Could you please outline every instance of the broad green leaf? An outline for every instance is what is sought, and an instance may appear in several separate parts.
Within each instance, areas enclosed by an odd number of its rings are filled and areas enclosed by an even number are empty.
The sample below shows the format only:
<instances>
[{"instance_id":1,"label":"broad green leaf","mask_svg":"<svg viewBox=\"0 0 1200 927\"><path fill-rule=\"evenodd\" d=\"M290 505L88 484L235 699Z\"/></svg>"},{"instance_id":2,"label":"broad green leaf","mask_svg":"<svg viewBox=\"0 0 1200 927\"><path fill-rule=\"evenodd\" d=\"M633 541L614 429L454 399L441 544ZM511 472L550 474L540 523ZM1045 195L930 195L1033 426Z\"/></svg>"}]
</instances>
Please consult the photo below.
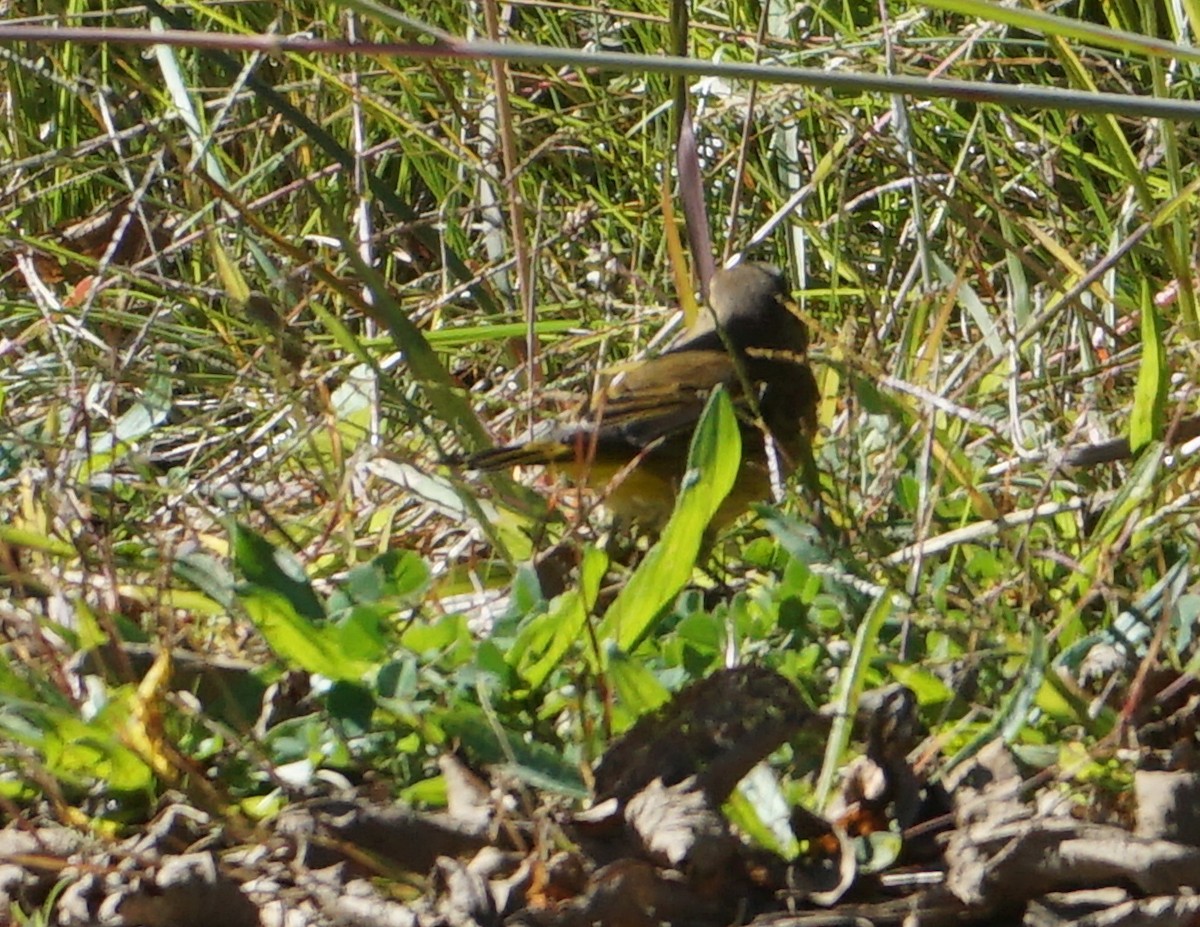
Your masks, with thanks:
<instances>
[{"instance_id":1,"label":"broad green leaf","mask_svg":"<svg viewBox=\"0 0 1200 927\"><path fill-rule=\"evenodd\" d=\"M235 597L236 582L233 575L220 560L208 554L198 551L181 554L172 564L172 571L175 576L193 585L210 599L227 608L231 607Z\"/></svg>"},{"instance_id":2,"label":"broad green leaf","mask_svg":"<svg viewBox=\"0 0 1200 927\"><path fill-rule=\"evenodd\" d=\"M264 538L246 526L234 524L232 552L235 565L250 583L285 599L297 615L313 622L326 618L324 606L313 589L299 561L289 553L273 546Z\"/></svg>"},{"instance_id":3,"label":"broad green leaf","mask_svg":"<svg viewBox=\"0 0 1200 927\"><path fill-rule=\"evenodd\" d=\"M394 644L393 638L385 632L385 623L390 611L377 606L365 605L352 608L328 626L338 631L338 642L344 656L371 664L380 664L386 661Z\"/></svg>"},{"instance_id":4,"label":"broad green leaf","mask_svg":"<svg viewBox=\"0 0 1200 927\"><path fill-rule=\"evenodd\" d=\"M916 665L894 663L889 665L889 671L893 678L913 691L919 704L926 707L943 705L953 700L956 694L938 675L922 666Z\"/></svg>"},{"instance_id":5,"label":"broad green leaf","mask_svg":"<svg viewBox=\"0 0 1200 927\"><path fill-rule=\"evenodd\" d=\"M437 719L448 735L458 742L467 755L482 763L496 765L519 780L535 787L577 797L587 797L587 792L577 768L559 746L533 741L519 733L505 729L480 708L463 702L446 711Z\"/></svg>"},{"instance_id":6,"label":"broad green leaf","mask_svg":"<svg viewBox=\"0 0 1200 927\"><path fill-rule=\"evenodd\" d=\"M758 763L731 794L724 807L726 814L737 827L757 842L788 860L794 859L799 854L800 846L790 826L790 808L774 771L764 763Z\"/></svg>"},{"instance_id":7,"label":"broad green leaf","mask_svg":"<svg viewBox=\"0 0 1200 927\"><path fill-rule=\"evenodd\" d=\"M673 513L659 540L649 552L608 610L598 630L598 640L615 642L618 648L627 652L647 633L661 610L690 579L709 522L733 486L740 463L741 439L733 406L726 391L720 387L712 395L699 422L689 450L688 469Z\"/></svg>"},{"instance_id":8,"label":"broad green leaf","mask_svg":"<svg viewBox=\"0 0 1200 927\"><path fill-rule=\"evenodd\" d=\"M415 622L405 629L401 637L401 647L418 654L432 653L452 646L454 643L470 637L465 616L457 613L439 618Z\"/></svg>"},{"instance_id":9,"label":"broad green leaf","mask_svg":"<svg viewBox=\"0 0 1200 927\"><path fill-rule=\"evenodd\" d=\"M607 671L608 680L617 697L617 701L630 723L645 714L658 708L669 700L670 694L643 662L635 660L618 650L614 650L609 656Z\"/></svg>"},{"instance_id":10,"label":"broad green leaf","mask_svg":"<svg viewBox=\"0 0 1200 927\"><path fill-rule=\"evenodd\" d=\"M343 733L351 737L362 736L369 732L376 703L369 691L357 683L345 681L340 681L332 687L326 699L326 705L332 718L338 722Z\"/></svg>"},{"instance_id":11,"label":"broad green leaf","mask_svg":"<svg viewBox=\"0 0 1200 927\"><path fill-rule=\"evenodd\" d=\"M587 547L580 569L579 587L556 597L546 612L533 618L520 632L511 652L510 661L532 690L540 688L552 671L569 651L580 644L584 628L595 603L601 582L608 567L608 557L599 548Z\"/></svg>"},{"instance_id":12,"label":"broad green leaf","mask_svg":"<svg viewBox=\"0 0 1200 927\"><path fill-rule=\"evenodd\" d=\"M75 730L69 725L65 725L48 736L46 746L46 766L59 779L92 785L102 783L109 793L138 792L150 788L153 778L150 768L132 751L121 747L113 731L92 732L81 726Z\"/></svg>"},{"instance_id":13,"label":"broad green leaf","mask_svg":"<svg viewBox=\"0 0 1200 927\"><path fill-rule=\"evenodd\" d=\"M414 552L393 549L380 554L367 563L356 566L350 570L344 583L330 598L329 606L331 613L354 604L379 604L397 606L415 604L424 593L430 580L430 569L421 556Z\"/></svg>"},{"instance_id":14,"label":"broad green leaf","mask_svg":"<svg viewBox=\"0 0 1200 927\"><path fill-rule=\"evenodd\" d=\"M319 674L333 680L360 681L372 667L370 663L354 659L346 653L342 629L334 625L317 626L293 607L293 603L284 595L264 586L254 585L240 592L239 598L244 609L274 653L287 662L309 672Z\"/></svg>"}]
</instances>

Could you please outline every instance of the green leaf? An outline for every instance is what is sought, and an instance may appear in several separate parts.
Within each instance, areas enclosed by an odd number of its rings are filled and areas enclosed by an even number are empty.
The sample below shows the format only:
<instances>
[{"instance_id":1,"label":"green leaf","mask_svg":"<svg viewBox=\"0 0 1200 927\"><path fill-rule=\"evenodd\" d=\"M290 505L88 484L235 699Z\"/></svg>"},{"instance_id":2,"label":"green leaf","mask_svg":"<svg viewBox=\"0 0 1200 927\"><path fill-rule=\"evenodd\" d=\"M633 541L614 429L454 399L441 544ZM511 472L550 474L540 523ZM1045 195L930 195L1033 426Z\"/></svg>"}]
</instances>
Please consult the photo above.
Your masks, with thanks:
<instances>
[{"instance_id":1,"label":"green leaf","mask_svg":"<svg viewBox=\"0 0 1200 927\"><path fill-rule=\"evenodd\" d=\"M337 631L337 641L344 656L373 665L381 664L389 657L394 641L386 634L384 621L389 613L376 606L357 606L328 627Z\"/></svg>"},{"instance_id":2,"label":"green leaf","mask_svg":"<svg viewBox=\"0 0 1200 927\"><path fill-rule=\"evenodd\" d=\"M1164 428L1166 400L1169 383L1161 318L1151 296L1148 281L1143 280L1141 306L1141 333L1142 351L1129 426L1129 444L1132 451L1136 454L1152 441L1161 437Z\"/></svg>"},{"instance_id":3,"label":"green leaf","mask_svg":"<svg viewBox=\"0 0 1200 927\"><path fill-rule=\"evenodd\" d=\"M894 663L888 665L893 679L912 690L921 706L926 707L945 705L955 697L955 693L938 675L923 666Z\"/></svg>"},{"instance_id":4,"label":"green leaf","mask_svg":"<svg viewBox=\"0 0 1200 927\"><path fill-rule=\"evenodd\" d=\"M41 757L46 772L64 782L88 789L102 782L107 793L138 792L150 788L153 782L153 774L147 764L122 742L121 729L129 717L129 698L133 690L129 687L111 692L109 701L95 718L85 722L78 718L73 707L63 704L52 694L37 702L16 698L6 684L0 691L0 739L24 745Z\"/></svg>"},{"instance_id":5,"label":"green leaf","mask_svg":"<svg viewBox=\"0 0 1200 927\"><path fill-rule=\"evenodd\" d=\"M800 846L790 826L790 808L775 773L764 763L758 763L738 785L725 804L725 810L732 823L758 843L788 860L794 859L799 854Z\"/></svg>"},{"instance_id":6,"label":"green leaf","mask_svg":"<svg viewBox=\"0 0 1200 927\"><path fill-rule=\"evenodd\" d=\"M540 688L551 672L568 652L579 643L583 630L596 600L601 582L608 567L608 557L599 548L587 547L584 552L578 587L555 598L546 612L535 616L521 630L510 652L510 662L532 690Z\"/></svg>"},{"instance_id":7,"label":"green leaf","mask_svg":"<svg viewBox=\"0 0 1200 927\"><path fill-rule=\"evenodd\" d=\"M345 734L352 737L365 735L369 730L375 704L370 692L356 683L342 681L335 684L330 691L326 703L332 717L339 721Z\"/></svg>"},{"instance_id":8,"label":"green leaf","mask_svg":"<svg viewBox=\"0 0 1200 927\"><path fill-rule=\"evenodd\" d=\"M343 381L331 395L331 404L337 426L337 432L343 443L342 453L348 454L370 437L373 416L380 405L378 382L379 373L375 365L360 363L350 370ZM332 450L322 445L331 438L327 432L323 431L314 436L320 451L332 453Z\"/></svg>"},{"instance_id":9,"label":"green leaf","mask_svg":"<svg viewBox=\"0 0 1200 927\"><path fill-rule=\"evenodd\" d=\"M946 764L947 769L953 768L976 753L985 745L999 736L1011 744L1028 722L1030 713L1034 707L1044 680L1048 654L1045 634L1037 624L1030 624L1026 660L1018 683L1005 697L995 715L988 724L981 726L971 739L954 754Z\"/></svg>"},{"instance_id":10,"label":"green leaf","mask_svg":"<svg viewBox=\"0 0 1200 927\"><path fill-rule=\"evenodd\" d=\"M284 595L264 586L251 586L239 593L239 598L246 612L275 654L290 663L308 672L319 674L334 680L359 681L373 667L369 662L355 660L345 652L342 628L331 625L318 627L295 609L292 602Z\"/></svg>"},{"instance_id":11,"label":"green leaf","mask_svg":"<svg viewBox=\"0 0 1200 927\"><path fill-rule=\"evenodd\" d=\"M444 776L440 775L416 782L401 790L398 797L400 801L412 806L421 807L445 807L447 803L447 788Z\"/></svg>"},{"instance_id":12,"label":"green leaf","mask_svg":"<svg viewBox=\"0 0 1200 927\"><path fill-rule=\"evenodd\" d=\"M53 775L65 781L91 785L102 782L107 792L112 793L144 791L152 786L153 776L147 764L131 750L121 745L117 731L100 723L93 725L71 719L61 719L51 730L47 731L44 746L46 767Z\"/></svg>"},{"instance_id":13,"label":"green leaf","mask_svg":"<svg viewBox=\"0 0 1200 927\"><path fill-rule=\"evenodd\" d=\"M883 830L856 837L854 843L859 872L873 874L882 872L888 869L896 862L903 848L903 837L894 831Z\"/></svg>"},{"instance_id":14,"label":"green leaf","mask_svg":"<svg viewBox=\"0 0 1200 927\"><path fill-rule=\"evenodd\" d=\"M1001 735L1007 743L1015 740L1022 727L1028 722L1029 714L1035 703L1036 697L1041 688L1048 657L1048 651L1045 635L1037 624L1031 624L1029 634L1028 658L1020 678L1020 683L1006 700L998 719L1003 721Z\"/></svg>"},{"instance_id":15,"label":"green leaf","mask_svg":"<svg viewBox=\"0 0 1200 927\"><path fill-rule=\"evenodd\" d=\"M233 559L243 576L252 584L286 599L295 613L312 621L326 618L324 607L311 586L300 562L288 552L273 547L265 538L243 525L235 524L233 531Z\"/></svg>"},{"instance_id":16,"label":"green leaf","mask_svg":"<svg viewBox=\"0 0 1200 927\"><path fill-rule=\"evenodd\" d=\"M621 650L628 651L648 632L662 609L690 579L709 522L733 486L740 465L741 439L733 406L726 391L719 387L711 396L695 432L689 452L687 472L673 513L659 540L649 552L606 613L598 632L600 641L614 641Z\"/></svg>"},{"instance_id":17,"label":"green leaf","mask_svg":"<svg viewBox=\"0 0 1200 927\"><path fill-rule=\"evenodd\" d=\"M1160 442L1152 442L1145 447L1115 496L1108 504L1103 515L1088 537L1088 545L1079 560L1079 564L1064 583L1064 594L1070 598L1083 598L1089 595L1089 591L1103 564L1110 555L1115 540L1125 528L1127 520L1135 516L1139 508L1154 490L1165 453L1165 446Z\"/></svg>"},{"instance_id":18,"label":"green leaf","mask_svg":"<svg viewBox=\"0 0 1200 927\"><path fill-rule=\"evenodd\" d=\"M471 447L483 447L489 443L487 433L476 416L472 406L459 389L418 326L413 322L397 300L391 288L376 268L365 262L344 225L334 210L325 207L324 215L333 230L343 241L345 256L371 294L371 300L363 306L378 322L386 327L396 346L403 352L408 369L421 387L440 421L452 426L456 434L468 440Z\"/></svg>"},{"instance_id":19,"label":"green leaf","mask_svg":"<svg viewBox=\"0 0 1200 927\"><path fill-rule=\"evenodd\" d=\"M562 748L533 741L519 733L504 728L477 706L462 703L441 714L438 719L449 736L456 740L474 761L490 765L499 765L508 773L530 785L577 797L587 797L587 792L577 768L563 753Z\"/></svg>"},{"instance_id":20,"label":"green leaf","mask_svg":"<svg viewBox=\"0 0 1200 927\"><path fill-rule=\"evenodd\" d=\"M0 540L8 543L17 548L26 548L30 551L60 558L71 558L78 555L78 550L71 544L33 529L8 525L0 525Z\"/></svg>"},{"instance_id":21,"label":"green leaf","mask_svg":"<svg viewBox=\"0 0 1200 927\"><path fill-rule=\"evenodd\" d=\"M669 700L671 694L643 663L632 659L622 652L615 650L610 654L607 670L609 682L622 709L628 713L630 721L656 709Z\"/></svg>"},{"instance_id":22,"label":"green leaf","mask_svg":"<svg viewBox=\"0 0 1200 927\"><path fill-rule=\"evenodd\" d=\"M1141 34L1113 29L1084 19L1017 7L1003 6L993 0L925 0L928 6L984 20L1006 24L1036 34L1068 38L1088 45L1115 49L1131 55L1150 55L1200 63L1200 53L1195 48Z\"/></svg>"},{"instance_id":23,"label":"green leaf","mask_svg":"<svg viewBox=\"0 0 1200 927\"><path fill-rule=\"evenodd\" d=\"M948 288L956 287L955 294L959 302L975 323L985 344L995 358L1005 357L1005 348L992 313L974 289L964 281L958 279L953 269L941 258L935 254L933 258L935 268L943 285Z\"/></svg>"},{"instance_id":24,"label":"green leaf","mask_svg":"<svg viewBox=\"0 0 1200 927\"><path fill-rule=\"evenodd\" d=\"M167 420L172 408L172 394L173 382L169 374L159 371L150 378L129 409L118 418L111 429L97 434L87 433L87 444L81 443L78 450L87 450L88 456L80 460L75 475L78 480L87 481L111 468L114 461L126 454L136 442L155 431Z\"/></svg>"},{"instance_id":25,"label":"green leaf","mask_svg":"<svg viewBox=\"0 0 1200 927\"><path fill-rule=\"evenodd\" d=\"M460 614L450 614L439 619L412 623L401 636L401 645L406 649L418 654L426 654L443 650L461 641L471 639L466 617Z\"/></svg>"},{"instance_id":26,"label":"green leaf","mask_svg":"<svg viewBox=\"0 0 1200 927\"><path fill-rule=\"evenodd\" d=\"M419 555L411 551L389 550L371 560L350 570L336 598L340 605L346 598L355 603L413 604L426 591L430 578L430 568Z\"/></svg>"},{"instance_id":27,"label":"green leaf","mask_svg":"<svg viewBox=\"0 0 1200 927\"><path fill-rule=\"evenodd\" d=\"M235 601L235 580L232 574L217 558L203 552L192 552L179 555L172 564L172 571L175 576L193 585L211 599L228 609Z\"/></svg>"}]
</instances>

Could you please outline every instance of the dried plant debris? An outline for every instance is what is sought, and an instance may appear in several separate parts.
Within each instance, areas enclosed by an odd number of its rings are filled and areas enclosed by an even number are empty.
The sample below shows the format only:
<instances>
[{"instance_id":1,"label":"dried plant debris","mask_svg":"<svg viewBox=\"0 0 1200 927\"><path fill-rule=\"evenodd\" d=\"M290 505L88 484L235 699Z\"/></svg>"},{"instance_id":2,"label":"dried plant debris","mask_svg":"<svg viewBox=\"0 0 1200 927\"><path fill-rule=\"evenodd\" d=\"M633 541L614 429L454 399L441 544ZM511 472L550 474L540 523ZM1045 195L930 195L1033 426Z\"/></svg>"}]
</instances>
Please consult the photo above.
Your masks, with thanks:
<instances>
[{"instance_id":1,"label":"dried plant debris","mask_svg":"<svg viewBox=\"0 0 1200 927\"><path fill-rule=\"evenodd\" d=\"M1137 814L1135 833L1140 837L1173 841L1189 846L1200 847L1200 776L1190 771L1143 770L1136 773L1134 779Z\"/></svg>"},{"instance_id":2,"label":"dried plant debris","mask_svg":"<svg viewBox=\"0 0 1200 927\"><path fill-rule=\"evenodd\" d=\"M792 683L767 669L744 667L725 670L684 690L617 740L596 766L591 807L567 813L558 797L525 792L516 802L486 769L472 769L456 756L440 760L450 799L448 812L430 813L360 795L296 802L268 823L222 822L173 795L142 831L119 844L86 838L71 828L12 824L0 833L0 903L63 925L400 925L404 927L591 927L878 924L1170 925L1194 924L1200 913L1200 833L1193 814L1198 780L1192 771L1147 771L1136 774L1137 826L1080 819L1062 810L1049 775L1030 778L1013 750L996 740L932 784L908 758L923 755L912 693L896 686L864 694L857 735L864 754L845 768L841 792L824 812L794 806L789 821L799 851L788 858L751 842L731 821L725 806L741 777L786 743L799 752L812 734L819 743L827 716L808 707ZM869 855L881 833L900 848L892 856Z\"/></svg>"},{"instance_id":3,"label":"dried plant debris","mask_svg":"<svg viewBox=\"0 0 1200 927\"><path fill-rule=\"evenodd\" d=\"M698 787L708 792L714 802L721 803L750 769L816 716L793 685L778 674L758 667L744 667L717 673L684 690L658 712L643 718L604 754L595 771L595 793L599 799L613 798L624 803L656 779L672 786L694 775Z\"/></svg>"},{"instance_id":4,"label":"dried plant debris","mask_svg":"<svg viewBox=\"0 0 1200 927\"><path fill-rule=\"evenodd\" d=\"M46 235L41 246L31 247L32 269L44 283L53 284L65 281L75 283L92 273L98 264L125 266L131 265L162 249L170 242L171 232L167 222L167 214L144 199L123 196L104 208L80 220L63 224Z\"/></svg>"}]
</instances>

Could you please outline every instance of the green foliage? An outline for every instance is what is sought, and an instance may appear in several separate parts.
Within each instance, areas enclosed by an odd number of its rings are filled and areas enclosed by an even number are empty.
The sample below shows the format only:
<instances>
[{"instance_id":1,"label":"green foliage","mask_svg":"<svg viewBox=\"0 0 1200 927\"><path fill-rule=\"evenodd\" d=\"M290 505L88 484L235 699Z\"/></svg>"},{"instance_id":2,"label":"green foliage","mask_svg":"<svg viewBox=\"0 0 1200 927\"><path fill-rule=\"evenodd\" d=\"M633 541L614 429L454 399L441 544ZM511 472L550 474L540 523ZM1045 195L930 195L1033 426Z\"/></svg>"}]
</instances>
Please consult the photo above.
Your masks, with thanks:
<instances>
[{"instance_id":1,"label":"green foliage","mask_svg":"<svg viewBox=\"0 0 1200 927\"><path fill-rule=\"evenodd\" d=\"M112 795L135 800L148 794L154 777L144 760L126 746L119 732L128 713L129 692L118 693L92 717L86 720L78 715L74 706L43 679L5 660L0 665L0 729L6 742L37 757L38 766L69 791L84 790L101 781ZM23 781L10 779L6 784L5 792L9 798L25 797L36 776Z\"/></svg>"},{"instance_id":2,"label":"green foliage","mask_svg":"<svg viewBox=\"0 0 1200 927\"><path fill-rule=\"evenodd\" d=\"M709 79L683 81L696 123L702 181L716 247L785 265L810 327L823 398L815 475L719 539L704 534L741 458L728 398L715 395L692 445L689 475L669 526L629 568L574 488L464 475L453 456L564 412L606 367L644 350L677 304L662 191L675 172L671 79L663 74L522 62L499 85L480 62L180 48L147 54L128 46L48 43L0 58L9 109L0 136L8 255L38 249L34 272L5 264L0 288L0 579L7 597L0 688L5 796L27 801L54 782L66 801L100 814L99 792L122 799L131 818L195 773L167 762L167 742L218 778L227 804L263 816L283 805L278 769L311 786L318 770L376 771L414 800L445 800L434 760L450 748L567 795L583 794L581 770L639 716L730 659L777 667L819 705L894 680L909 685L951 765L994 735L1079 762L1075 787L1120 781L1120 770L1083 756L1117 721L1063 681L1090 643L1144 640L1164 615L1163 653L1173 666L1195 672L1195 487L1164 442L1196 372L1194 284L1200 153L1192 127L1086 110L1046 111L990 102L986 88L1020 84L1195 99L1192 5L1096 4L1074 17L971 0L939 0L924 7L838 2L770 21L758 51L759 4L697 7L686 40L693 58L978 81L978 98L907 101L889 95ZM385 42L414 41L413 18L458 37L487 31L468 5L305 3L149 7L167 26L231 34L348 34ZM607 8L515 6L507 37L553 48L605 47L657 55L672 34L664 2ZM777 759L782 793L811 800L854 747L845 724L822 744L788 745ZM150 672L133 646L249 660L228 676L172 670L195 702L137 688ZM1074 440L1127 434L1139 459L1112 469L1063 471L1056 451ZM154 246L123 257L112 231L95 247L58 231L113 206ZM254 729L264 692L302 674L313 686L261 732ZM102 684L83 692L65 657L74 650L105 654ZM756 813L771 789L734 799L734 814L766 842L778 837ZM146 25L142 12L105 7L90 26ZM556 574L542 558L555 549L570 563Z\"/></svg>"}]
</instances>

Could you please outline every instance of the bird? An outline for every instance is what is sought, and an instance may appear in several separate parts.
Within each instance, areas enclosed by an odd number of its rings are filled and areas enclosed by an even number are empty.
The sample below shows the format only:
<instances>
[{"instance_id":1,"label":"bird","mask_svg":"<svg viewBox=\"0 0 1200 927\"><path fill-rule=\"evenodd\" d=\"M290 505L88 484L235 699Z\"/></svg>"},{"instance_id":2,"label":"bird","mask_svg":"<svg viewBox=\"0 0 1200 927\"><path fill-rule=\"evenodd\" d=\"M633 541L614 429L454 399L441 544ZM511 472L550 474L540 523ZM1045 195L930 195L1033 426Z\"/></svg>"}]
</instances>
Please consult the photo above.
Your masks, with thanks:
<instances>
[{"instance_id":1,"label":"bird","mask_svg":"<svg viewBox=\"0 0 1200 927\"><path fill-rule=\"evenodd\" d=\"M777 449L777 472L784 477L811 459L811 440L816 431L819 389L805 356L808 345L807 328L790 303L785 277L779 269L765 263L743 262L716 272L711 280L708 310L674 339L660 355L621 368L580 409L575 420L538 439L482 450L464 458L469 470L496 471L524 465L549 465L569 472L575 480L603 493L602 500L618 523L630 523L653 533L660 531L669 518L685 471L692 434L712 392L720 385L728 389L735 404L743 446L741 466L734 487L710 523L711 532L742 514L752 502L769 499L773 486L764 431L769 432Z\"/></svg>"}]
</instances>

